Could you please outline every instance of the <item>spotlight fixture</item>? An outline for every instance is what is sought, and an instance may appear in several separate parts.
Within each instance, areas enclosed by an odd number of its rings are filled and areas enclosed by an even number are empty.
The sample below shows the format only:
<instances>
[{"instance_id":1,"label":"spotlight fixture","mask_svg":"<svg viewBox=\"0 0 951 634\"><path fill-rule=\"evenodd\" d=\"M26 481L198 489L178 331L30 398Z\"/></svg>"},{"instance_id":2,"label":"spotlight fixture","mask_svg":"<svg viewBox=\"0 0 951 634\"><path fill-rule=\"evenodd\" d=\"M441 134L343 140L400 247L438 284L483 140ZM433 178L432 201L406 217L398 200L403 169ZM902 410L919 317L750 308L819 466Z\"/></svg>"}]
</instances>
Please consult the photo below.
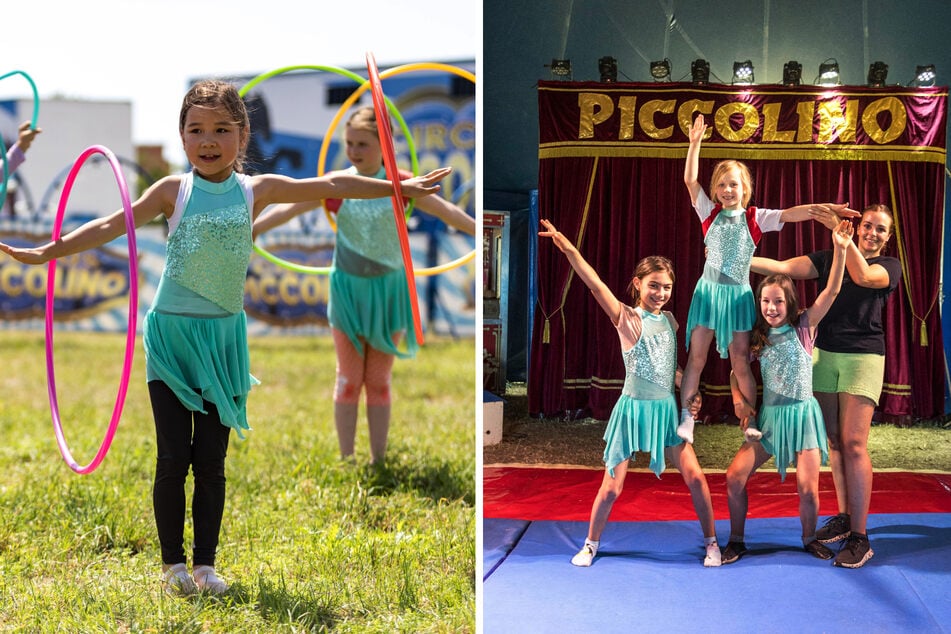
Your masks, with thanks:
<instances>
[{"instance_id":1,"label":"spotlight fixture","mask_svg":"<svg viewBox=\"0 0 951 634\"><path fill-rule=\"evenodd\" d=\"M666 58L663 60L650 62L650 71L651 75L655 81L670 81L671 69L670 60Z\"/></svg>"},{"instance_id":2,"label":"spotlight fixture","mask_svg":"<svg viewBox=\"0 0 951 634\"><path fill-rule=\"evenodd\" d=\"M615 58L608 56L599 58L598 65L600 76L600 81L603 83L616 83L618 71L617 66L617 61Z\"/></svg>"},{"instance_id":3,"label":"spotlight fixture","mask_svg":"<svg viewBox=\"0 0 951 634\"><path fill-rule=\"evenodd\" d=\"M801 86L802 64L797 61L791 60L784 64L782 85L787 86Z\"/></svg>"},{"instance_id":4,"label":"spotlight fixture","mask_svg":"<svg viewBox=\"0 0 951 634\"><path fill-rule=\"evenodd\" d=\"M871 64L868 71L867 80L867 85L870 87L884 87L888 71L888 65L880 61L876 61Z\"/></svg>"},{"instance_id":5,"label":"spotlight fixture","mask_svg":"<svg viewBox=\"0 0 951 634\"><path fill-rule=\"evenodd\" d=\"M754 77L753 66L751 60L740 62L734 62L733 67L733 75L732 84L737 85L749 85L753 83Z\"/></svg>"},{"instance_id":6,"label":"spotlight fixture","mask_svg":"<svg viewBox=\"0 0 951 634\"><path fill-rule=\"evenodd\" d=\"M840 84L839 66L837 60L830 58L819 65L819 75L816 84L822 86L836 86Z\"/></svg>"},{"instance_id":7,"label":"spotlight fixture","mask_svg":"<svg viewBox=\"0 0 951 634\"><path fill-rule=\"evenodd\" d=\"M703 59L697 59L691 63L691 71L692 83L695 85L705 85L709 84L710 66L709 62Z\"/></svg>"},{"instance_id":8,"label":"spotlight fixture","mask_svg":"<svg viewBox=\"0 0 951 634\"><path fill-rule=\"evenodd\" d=\"M553 80L554 79L571 80L572 74L571 63L569 59L557 59L553 58L549 66Z\"/></svg>"},{"instance_id":9,"label":"spotlight fixture","mask_svg":"<svg viewBox=\"0 0 951 634\"><path fill-rule=\"evenodd\" d=\"M922 87L934 86L936 77L935 66L932 64L922 66L920 65L916 67L915 78L913 82L915 86Z\"/></svg>"}]
</instances>

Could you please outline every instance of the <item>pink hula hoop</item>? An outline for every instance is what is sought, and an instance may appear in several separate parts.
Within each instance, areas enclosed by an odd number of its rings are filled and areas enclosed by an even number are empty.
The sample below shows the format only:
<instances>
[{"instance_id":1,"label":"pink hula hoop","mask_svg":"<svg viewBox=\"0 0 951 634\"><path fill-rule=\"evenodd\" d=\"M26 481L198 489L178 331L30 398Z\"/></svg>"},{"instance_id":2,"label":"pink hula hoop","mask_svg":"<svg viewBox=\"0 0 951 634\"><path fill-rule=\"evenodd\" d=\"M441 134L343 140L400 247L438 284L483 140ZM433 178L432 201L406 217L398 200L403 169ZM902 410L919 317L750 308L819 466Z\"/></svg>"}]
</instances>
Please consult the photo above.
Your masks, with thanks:
<instances>
[{"instance_id":1,"label":"pink hula hoop","mask_svg":"<svg viewBox=\"0 0 951 634\"><path fill-rule=\"evenodd\" d=\"M45 325L48 391L52 420L58 446L63 458L72 470L80 474L89 474L100 465L110 447L118 425L126 395L131 372L136 336L138 275L134 217L127 185L117 158L109 149L102 146L95 145L89 147L77 158L66 179L60 199L52 232L52 241L59 240L66 207L72 186L81 167L92 154L98 153L107 158L113 170L122 199L126 222L129 256L129 271L130 279L128 325L124 365L111 420L103 440L93 460L85 466L78 465L68 448L63 431L56 392L53 346L54 296L55 285L56 259L50 260L48 264Z\"/></svg>"},{"instance_id":2,"label":"pink hula hoop","mask_svg":"<svg viewBox=\"0 0 951 634\"><path fill-rule=\"evenodd\" d=\"M366 52L366 58L372 97L379 133L386 174L391 182L394 194L391 199L402 255L417 342L422 345L424 340L419 310L415 278L406 224L405 211L401 187L400 176L397 164L388 112L375 59L371 52Z\"/></svg>"}]
</instances>

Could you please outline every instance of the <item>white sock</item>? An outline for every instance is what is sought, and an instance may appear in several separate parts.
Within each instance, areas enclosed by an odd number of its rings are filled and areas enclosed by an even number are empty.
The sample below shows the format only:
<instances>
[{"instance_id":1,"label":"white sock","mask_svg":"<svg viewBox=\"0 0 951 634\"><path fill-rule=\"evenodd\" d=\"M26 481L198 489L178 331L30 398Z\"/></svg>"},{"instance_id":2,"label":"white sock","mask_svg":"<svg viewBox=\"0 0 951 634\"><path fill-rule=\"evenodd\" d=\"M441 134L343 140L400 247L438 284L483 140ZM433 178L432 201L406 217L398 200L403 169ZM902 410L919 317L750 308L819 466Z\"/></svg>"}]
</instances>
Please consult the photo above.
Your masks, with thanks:
<instances>
[{"instance_id":1,"label":"white sock","mask_svg":"<svg viewBox=\"0 0 951 634\"><path fill-rule=\"evenodd\" d=\"M704 540L705 546L707 546L713 544L717 544L717 540L716 536L712 536L710 537L705 537Z\"/></svg>"},{"instance_id":2,"label":"white sock","mask_svg":"<svg viewBox=\"0 0 951 634\"><path fill-rule=\"evenodd\" d=\"M680 422L682 424L687 422L694 423L694 418L689 409L685 408L681 409Z\"/></svg>"},{"instance_id":3,"label":"white sock","mask_svg":"<svg viewBox=\"0 0 951 634\"><path fill-rule=\"evenodd\" d=\"M591 540L586 538L584 544L584 546L590 547L593 553L596 554L598 550L600 541Z\"/></svg>"}]
</instances>

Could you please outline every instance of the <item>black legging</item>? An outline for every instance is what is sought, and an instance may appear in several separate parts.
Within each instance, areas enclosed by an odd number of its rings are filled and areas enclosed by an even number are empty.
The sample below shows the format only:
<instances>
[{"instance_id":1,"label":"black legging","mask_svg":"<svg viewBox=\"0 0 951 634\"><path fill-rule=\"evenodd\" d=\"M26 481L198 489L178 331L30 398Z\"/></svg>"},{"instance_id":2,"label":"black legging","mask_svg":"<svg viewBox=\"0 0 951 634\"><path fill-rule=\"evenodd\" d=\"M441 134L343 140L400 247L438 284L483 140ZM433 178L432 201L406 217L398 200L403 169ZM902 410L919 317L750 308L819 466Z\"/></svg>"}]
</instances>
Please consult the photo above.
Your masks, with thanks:
<instances>
[{"instance_id":1,"label":"black legging","mask_svg":"<svg viewBox=\"0 0 951 634\"><path fill-rule=\"evenodd\" d=\"M216 407L208 401L203 402L208 414L193 412L184 407L173 391L163 381L152 381L148 384L156 430L157 456L153 495L153 507L159 538L163 564L185 563L184 538L185 508L186 504L185 483L190 465L194 476L192 511L194 526L193 565L214 565L224 507L226 486L225 463L231 429L221 424Z\"/></svg>"}]
</instances>

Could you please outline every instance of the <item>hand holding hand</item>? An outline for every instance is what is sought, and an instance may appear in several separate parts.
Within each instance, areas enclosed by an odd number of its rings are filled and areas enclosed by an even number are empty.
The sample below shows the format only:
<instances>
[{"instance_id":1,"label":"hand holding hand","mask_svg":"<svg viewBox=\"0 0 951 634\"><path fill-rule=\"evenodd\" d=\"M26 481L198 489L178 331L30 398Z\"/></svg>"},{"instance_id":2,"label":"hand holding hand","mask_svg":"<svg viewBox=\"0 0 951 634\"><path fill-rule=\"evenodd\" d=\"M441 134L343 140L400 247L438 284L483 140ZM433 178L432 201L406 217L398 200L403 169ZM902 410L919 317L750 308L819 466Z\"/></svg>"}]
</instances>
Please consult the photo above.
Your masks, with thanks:
<instances>
[{"instance_id":1,"label":"hand holding hand","mask_svg":"<svg viewBox=\"0 0 951 634\"><path fill-rule=\"evenodd\" d=\"M688 399L687 406L690 413L694 418L698 417L702 406L702 397L698 392Z\"/></svg>"},{"instance_id":2,"label":"hand holding hand","mask_svg":"<svg viewBox=\"0 0 951 634\"><path fill-rule=\"evenodd\" d=\"M832 234L833 240L836 246L843 249L847 248L852 241L854 230L853 223L849 220L841 220L833 229Z\"/></svg>"},{"instance_id":3,"label":"hand holding hand","mask_svg":"<svg viewBox=\"0 0 951 634\"><path fill-rule=\"evenodd\" d=\"M740 428L745 431L749 424L750 419L756 415L756 411L744 398L739 402L734 402L734 412L736 416L740 421Z\"/></svg>"}]
</instances>

